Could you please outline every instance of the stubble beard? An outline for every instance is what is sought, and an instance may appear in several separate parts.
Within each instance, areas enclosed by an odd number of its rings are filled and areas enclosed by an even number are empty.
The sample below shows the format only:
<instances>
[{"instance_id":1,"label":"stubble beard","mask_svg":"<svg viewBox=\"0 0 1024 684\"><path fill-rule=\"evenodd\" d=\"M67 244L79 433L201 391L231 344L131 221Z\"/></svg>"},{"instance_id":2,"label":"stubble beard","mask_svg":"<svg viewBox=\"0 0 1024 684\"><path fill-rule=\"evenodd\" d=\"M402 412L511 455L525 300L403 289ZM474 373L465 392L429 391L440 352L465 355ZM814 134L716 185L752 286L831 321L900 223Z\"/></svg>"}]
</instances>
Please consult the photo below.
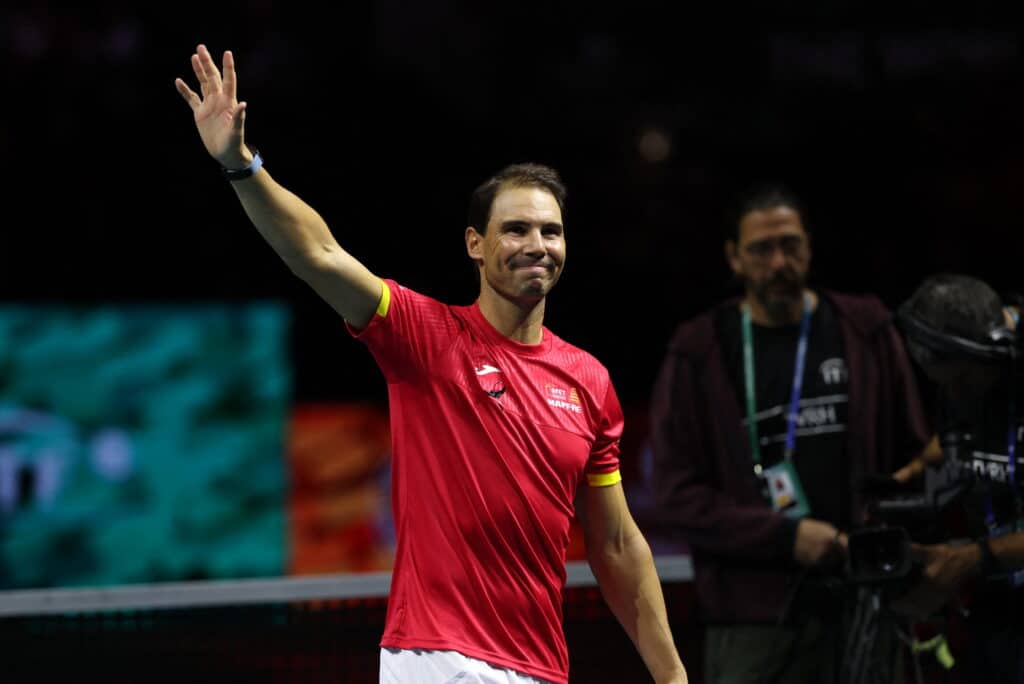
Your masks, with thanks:
<instances>
[{"instance_id":1,"label":"stubble beard","mask_svg":"<svg viewBox=\"0 0 1024 684\"><path fill-rule=\"evenodd\" d=\"M525 303L534 303L545 298L551 288L552 283L549 281L529 281L522 284L518 289L518 299Z\"/></svg>"},{"instance_id":2,"label":"stubble beard","mask_svg":"<svg viewBox=\"0 0 1024 684\"><path fill-rule=\"evenodd\" d=\"M546 271L546 276L539 278L530 278L523 282L517 287L519 299L537 301L545 298L557 281L560 274L559 269L555 266L543 264L537 264L545 267Z\"/></svg>"},{"instance_id":3,"label":"stubble beard","mask_svg":"<svg viewBox=\"0 0 1024 684\"><path fill-rule=\"evenodd\" d=\"M800 277L777 277L761 285L756 285L751 288L754 296L771 319L781 322L790 320L794 311L803 299L804 281Z\"/></svg>"}]
</instances>

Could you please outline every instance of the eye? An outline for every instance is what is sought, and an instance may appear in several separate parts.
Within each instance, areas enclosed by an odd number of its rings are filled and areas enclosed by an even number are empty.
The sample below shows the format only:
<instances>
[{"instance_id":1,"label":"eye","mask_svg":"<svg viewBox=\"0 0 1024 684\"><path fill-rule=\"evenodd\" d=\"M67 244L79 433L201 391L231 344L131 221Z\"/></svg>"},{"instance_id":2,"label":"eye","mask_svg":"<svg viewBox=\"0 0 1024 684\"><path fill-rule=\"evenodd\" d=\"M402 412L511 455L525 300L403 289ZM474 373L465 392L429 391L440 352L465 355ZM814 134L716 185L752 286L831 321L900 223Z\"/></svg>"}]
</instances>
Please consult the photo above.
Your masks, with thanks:
<instances>
[{"instance_id":1,"label":"eye","mask_svg":"<svg viewBox=\"0 0 1024 684\"><path fill-rule=\"evenodd\" d=\"M798 236L788 236L781 239L780 241L781 249L788 254L794 254L803 246L803 239Z\"/></svg>"},{"instance_id":2,"label":"eye","mask_svg":"<svg viewBox=\"0 0 1024 684\"><path fill-rule=\"evenodd\" d=\"M774 249L774 243L769 240L765 241L755 242L749 244L746 248L749 254L760 257L770 255Z\"/></svg>"}]
</instances>

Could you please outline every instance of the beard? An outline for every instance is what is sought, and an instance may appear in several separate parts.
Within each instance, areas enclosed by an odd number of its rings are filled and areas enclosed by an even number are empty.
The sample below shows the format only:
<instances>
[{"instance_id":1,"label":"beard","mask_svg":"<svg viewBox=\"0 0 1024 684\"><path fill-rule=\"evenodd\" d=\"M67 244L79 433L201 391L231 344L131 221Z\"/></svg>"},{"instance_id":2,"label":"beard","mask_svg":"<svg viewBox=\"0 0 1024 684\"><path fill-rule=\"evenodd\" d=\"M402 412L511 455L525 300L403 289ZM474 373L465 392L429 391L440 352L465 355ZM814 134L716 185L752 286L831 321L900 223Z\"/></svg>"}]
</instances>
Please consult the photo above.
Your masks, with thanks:
<instances>
[{"instance_id":1,"label":"beard","mask_svg":"<svg viewBox=\"0 0 1024 684\"><path fill-rule=\"evenodd\" d=\"M802 303L805 279L794 273L781 273L768 280L758 283L749 282L750 288L754 296L772 319L779 321L786 321L792 317L794 309Z\"/></svg>"},{"instance_id":2,"label":"beard","mask_svg":"<svg viewBox=\"0 0 1024 684\"><path fill-rule=\"evenodd\" d=\"M539 267L545 269L546 277L541 278L531 277L519 284L518 291L519 296L534 298L546 296L557 280L560 272L555 263L549 259L538 261L527 258L519 258L510 260L509 267L513 272L522 267Z\"/></svg>"}]
</instances>

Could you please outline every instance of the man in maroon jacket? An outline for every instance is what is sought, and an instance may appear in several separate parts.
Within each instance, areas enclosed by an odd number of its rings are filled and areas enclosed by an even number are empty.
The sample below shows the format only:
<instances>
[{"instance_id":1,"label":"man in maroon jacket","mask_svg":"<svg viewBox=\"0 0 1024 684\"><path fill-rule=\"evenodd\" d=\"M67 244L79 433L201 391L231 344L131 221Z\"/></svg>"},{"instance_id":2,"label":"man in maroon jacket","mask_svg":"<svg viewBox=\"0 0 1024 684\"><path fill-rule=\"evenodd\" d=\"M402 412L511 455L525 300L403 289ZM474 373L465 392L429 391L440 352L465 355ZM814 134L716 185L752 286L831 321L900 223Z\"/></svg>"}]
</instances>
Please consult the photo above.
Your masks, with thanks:
<instances>
[{"instance_id":1,"label":"man in maroon jacket","mask_svg":"<svg viewBox=\"0 0 1024 684\"><path fill-rule=\"evenodd\" d=\"M841 648L839 629L841 600L829 590L828 574L840 568L846 544L845 532L860 523L863 503L857 484L868 474L890 473L922 450L929 434L912 370L888 310L875 298L811 290L805 285L812 252L798 201L783 188L765 186L748 193L739 203L733 230L725 244L727 262L746 287L744 296L724 303L680 326L671 341L652 398L652 435L655 458L655 489L662 522L683 534L693 552L698 600L707 628L705 648L706 681L721 684L767 682L820 684L837 678Z\"/></svg>"}]
</instances>

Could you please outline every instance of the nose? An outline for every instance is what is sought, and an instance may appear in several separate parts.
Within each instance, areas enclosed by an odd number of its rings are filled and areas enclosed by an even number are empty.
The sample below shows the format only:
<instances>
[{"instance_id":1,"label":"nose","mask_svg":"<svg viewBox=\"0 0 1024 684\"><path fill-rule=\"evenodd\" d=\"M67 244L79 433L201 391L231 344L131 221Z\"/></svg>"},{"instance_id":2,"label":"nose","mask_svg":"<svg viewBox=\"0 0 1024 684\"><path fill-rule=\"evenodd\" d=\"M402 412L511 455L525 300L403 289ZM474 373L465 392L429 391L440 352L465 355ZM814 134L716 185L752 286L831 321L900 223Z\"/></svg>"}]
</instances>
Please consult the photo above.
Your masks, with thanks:
<instances>
[{"instance_id":1,"label":"nose","mask_svg":"<svg viewBox=\"0 0 1024 684\"><path fill-rule=\"evenodd\" d=\"M524 241L523 250L526 255L542 257L546 254L546 249L543 237L541 233L540 229L534 228L527 232Z\"/></svg>"},{"instance_id":2,"label":"nose","mask_svg":"<svg viewBox=\"0 0 1024 684\"><path fill-rule=\"evenodd\" d=\"M772 248L769 258L768 264L771 271L775 272L784 269L787 265L786 255L784 250L779 244L775 244Z\"/></svg>"}]
</instances>

